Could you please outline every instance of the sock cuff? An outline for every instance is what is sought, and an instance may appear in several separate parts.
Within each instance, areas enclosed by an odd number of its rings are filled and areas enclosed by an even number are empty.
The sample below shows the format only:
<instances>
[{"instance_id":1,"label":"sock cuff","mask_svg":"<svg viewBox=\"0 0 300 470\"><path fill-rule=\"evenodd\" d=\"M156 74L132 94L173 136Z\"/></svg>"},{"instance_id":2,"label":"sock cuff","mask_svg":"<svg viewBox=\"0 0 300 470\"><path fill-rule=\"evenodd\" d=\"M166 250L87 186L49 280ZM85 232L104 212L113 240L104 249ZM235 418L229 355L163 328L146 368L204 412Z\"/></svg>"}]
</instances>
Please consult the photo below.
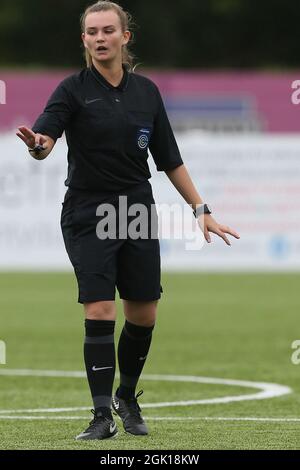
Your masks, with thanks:
<instances>
[{"instance_id":1,"label":"sock cuff","mask_svg":"<svg viewBox=\"0 0 300 470\"><path fill-rule=\"evenodd\" d=\"M103 336L110 335L114 334L115 325L115 321L105 320L94 320L86 319L85 322L85 326L86 336Z\"/></svg>"},{"instance_id":2,"label":"sock cuff","mask_svg":"<svg viewBox=\"0 0 300 470\"><path fill-rule=\"evenodd\" d=\"M137 325L131 323L126 320L123 329L127 335L135 339L144 339L150 336L151 336L153 330L155 325L148 327Z\"/></svg>"}]
</instances>

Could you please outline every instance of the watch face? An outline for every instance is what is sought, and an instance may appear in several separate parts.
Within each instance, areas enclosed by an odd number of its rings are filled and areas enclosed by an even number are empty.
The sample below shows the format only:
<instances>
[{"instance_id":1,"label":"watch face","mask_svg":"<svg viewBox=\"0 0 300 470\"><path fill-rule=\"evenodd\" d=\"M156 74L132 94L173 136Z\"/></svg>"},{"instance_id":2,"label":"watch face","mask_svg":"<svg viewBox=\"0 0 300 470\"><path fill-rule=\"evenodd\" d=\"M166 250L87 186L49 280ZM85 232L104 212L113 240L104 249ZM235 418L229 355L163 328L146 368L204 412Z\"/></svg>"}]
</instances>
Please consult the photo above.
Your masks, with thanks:
<instances>
[{"instance_id":1,"label":"watch face","mask_svg":"<svg viewBox=\"0 0 300 470\"><path fill-rule=\"evenodd\" d=\"M212 212L211 208L207 203L205 209L207 210L205 212L209 214Z\"/></svg>"},{"instance_id":2,"label":"watch face","mask_svg":"<svg viewBox=\"0 0 300 470\"><path fill-rule=\"evenodd\" d=\"M198 206L196 210L193 211L195 217L198 217L204 214L208 214L212 213L212 211L209 205L205 203L201 204L203 205Z\"/></svg>"}]
</instances>

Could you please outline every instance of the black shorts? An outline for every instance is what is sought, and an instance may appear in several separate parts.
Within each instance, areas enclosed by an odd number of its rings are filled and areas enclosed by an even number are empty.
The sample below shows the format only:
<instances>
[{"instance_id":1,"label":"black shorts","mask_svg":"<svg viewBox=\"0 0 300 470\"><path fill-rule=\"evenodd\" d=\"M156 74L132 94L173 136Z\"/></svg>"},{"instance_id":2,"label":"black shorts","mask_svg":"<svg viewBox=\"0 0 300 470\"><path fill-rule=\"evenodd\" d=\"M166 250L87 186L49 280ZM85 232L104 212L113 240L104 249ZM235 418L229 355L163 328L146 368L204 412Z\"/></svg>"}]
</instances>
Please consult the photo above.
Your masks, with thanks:
<instances>
[{"instance_id":1,"label":"black shorts","mask_svg":"<svg viewBox=\"0 0 300 470\"><path fill-rule=\"evenodd\" d=\"M120 298L128 300L145 301L159 300L162 290L161 283L160 249L157 231L157 214L153 197L151 184L147 181L131 187L118 193L102 193L71 189L66 190L61 217L61 226L66 249L76 275L79 293L78 302L83 303L105 300L115 300L115 287L117 287ZM148 230L148 238L142 237L134 239L124 235L124 225L122 229L122 238L118 230L119 225L119 196L127 196L127 205L141 203L149 209ZM116 208L117 228L117 237L102 239L97 236L96 229L98 223L103 220L103 216L97 216L96 212L99 204L112 204ZM126 230L134 217L131 216L126 219ZM156 238L152 234L156 232Z\"/></svg>"}]
</instances>

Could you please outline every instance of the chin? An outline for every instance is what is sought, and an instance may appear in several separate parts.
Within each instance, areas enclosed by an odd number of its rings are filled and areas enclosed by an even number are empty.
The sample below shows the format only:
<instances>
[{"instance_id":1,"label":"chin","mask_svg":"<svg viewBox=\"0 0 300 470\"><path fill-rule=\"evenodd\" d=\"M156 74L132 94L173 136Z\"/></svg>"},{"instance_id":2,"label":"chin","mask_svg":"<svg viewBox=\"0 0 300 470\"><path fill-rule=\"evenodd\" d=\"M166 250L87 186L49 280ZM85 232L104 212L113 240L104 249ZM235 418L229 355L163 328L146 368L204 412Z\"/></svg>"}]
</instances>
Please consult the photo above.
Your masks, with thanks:
<instances>
[{"instance_id":1,"label":"chin","mask_svg":"<svg viewBox=\"0 0 300 470\"><path fill-rule=\"evenodd\" d=\"M111 60L111 57L106 56L104 57L92 56L94 60L100 63L103 62L107 62L105 61Z\"/></svg>"}]
</instances>

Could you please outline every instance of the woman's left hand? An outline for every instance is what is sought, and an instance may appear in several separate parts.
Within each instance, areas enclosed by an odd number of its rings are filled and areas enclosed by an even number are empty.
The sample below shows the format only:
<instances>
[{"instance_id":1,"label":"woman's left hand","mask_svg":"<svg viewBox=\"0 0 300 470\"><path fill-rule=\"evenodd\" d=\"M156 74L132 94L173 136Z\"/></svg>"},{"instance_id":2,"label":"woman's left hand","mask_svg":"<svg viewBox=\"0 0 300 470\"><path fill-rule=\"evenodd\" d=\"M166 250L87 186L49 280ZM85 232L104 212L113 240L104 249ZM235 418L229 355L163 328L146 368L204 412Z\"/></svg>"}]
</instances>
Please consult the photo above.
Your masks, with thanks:
<instances>
[{"instance_id":1,"label":"woman's left hand","mask_svg":"<svg viewBox=\"0 0 300 470\"><path fill-rule=\"evenodd\" d=\"M228 239L225 234L229 234L238 239L240 238L239 234L229 227L225 225L218 224L213 218L210 214L205 214L198 217L198 224L202 231L207 242L210 243L211 239L209 232L215 233L224 240L227 245L232 245Z\"/></svg>"}]
</instances>

